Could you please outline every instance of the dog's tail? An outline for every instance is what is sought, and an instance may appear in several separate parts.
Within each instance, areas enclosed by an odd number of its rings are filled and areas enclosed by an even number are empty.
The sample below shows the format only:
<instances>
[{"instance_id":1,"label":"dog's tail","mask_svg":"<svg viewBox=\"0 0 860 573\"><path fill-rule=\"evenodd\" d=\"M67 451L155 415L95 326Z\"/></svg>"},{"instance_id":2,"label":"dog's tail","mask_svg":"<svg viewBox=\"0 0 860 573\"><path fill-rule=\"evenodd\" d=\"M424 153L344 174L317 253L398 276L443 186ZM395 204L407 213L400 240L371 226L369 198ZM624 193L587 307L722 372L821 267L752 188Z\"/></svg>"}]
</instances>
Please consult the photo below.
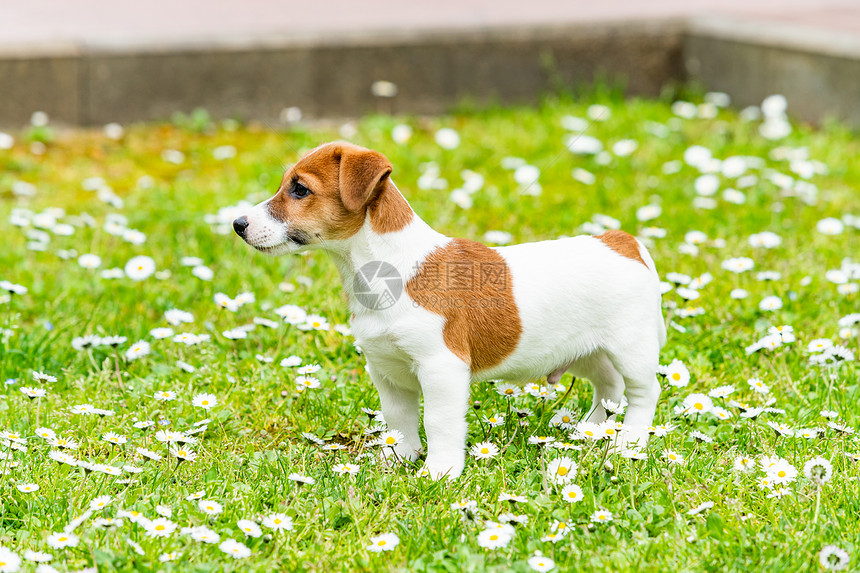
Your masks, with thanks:
<instances>
[{"instance_id":1,"label":"dog's tail","mask_svg":"<svg viewBox=\"0 0 860 573\"><path fill-rule=\"evenodd\" d=\"M665 322L663 318L661 295L658 283L657 293L657 298L656 302L659 319L658 334L659 343L661 348L665 345L667 338L667 334ZM647 267L651 270L657 283L661 281L654 262L647 249L642 242L637 239L639 246L639 251L640 255L645 262Z\"/></svg>"}]
</instances>

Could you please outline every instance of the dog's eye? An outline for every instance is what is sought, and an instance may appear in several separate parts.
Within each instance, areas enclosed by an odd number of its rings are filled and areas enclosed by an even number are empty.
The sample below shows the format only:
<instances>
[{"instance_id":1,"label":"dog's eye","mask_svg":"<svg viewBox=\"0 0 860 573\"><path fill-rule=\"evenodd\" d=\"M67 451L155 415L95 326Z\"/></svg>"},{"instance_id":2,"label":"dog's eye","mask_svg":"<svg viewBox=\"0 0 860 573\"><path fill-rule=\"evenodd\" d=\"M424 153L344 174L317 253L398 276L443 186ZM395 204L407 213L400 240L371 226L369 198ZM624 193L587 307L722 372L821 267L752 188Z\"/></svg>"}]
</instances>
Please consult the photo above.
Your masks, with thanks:
<instances>
[{"instance_id":1,"label":"dog's eye","mask_svg":"<svg viewBox=\"0 0 860 573\"><path fill-rule=\"evenodd\" d=\"M290 191L290 196L301 199L312 193L308 188L303 185L299 183L295 183Z\"/></svg>"}]
</instances>

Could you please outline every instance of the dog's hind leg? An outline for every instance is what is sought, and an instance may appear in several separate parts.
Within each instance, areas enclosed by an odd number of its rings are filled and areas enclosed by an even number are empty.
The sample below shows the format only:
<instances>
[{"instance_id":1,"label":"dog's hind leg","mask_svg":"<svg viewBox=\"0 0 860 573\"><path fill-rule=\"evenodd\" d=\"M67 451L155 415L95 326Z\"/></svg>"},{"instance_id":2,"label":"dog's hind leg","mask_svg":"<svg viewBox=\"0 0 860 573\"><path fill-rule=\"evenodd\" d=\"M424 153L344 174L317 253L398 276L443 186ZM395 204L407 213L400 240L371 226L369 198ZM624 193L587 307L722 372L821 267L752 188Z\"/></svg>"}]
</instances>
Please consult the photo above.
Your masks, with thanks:
<instances>
[{"instance_id":1,"label":"dog's hind leg","mask_svg":"<svg viewBox=\"0 0 860 573\"><path fill-rule=\"evenodd\" d=\"M624 380L622 376L615 368L605 353L598 351L589 356L577 360L569 370L574 376L585 378L591 381L594 391L592 405L587 418L587 422L600 423L606 419L606 412L601 404L601 400L606 399L619 404L624 388Z\"/></svg>"},{"instance_id":2,"label":"dog's hind leg","mask_svg":"<svg viewBox=\"0 0 860 573\"><path fill-rule=\"evenodd\" d=\"M615 353L610 355L616 368L623 375L625 392L628 403L624 421L624 429L621 434L620 445L622 449L631 449L645 447L649 435L648 428L652 425L661 389L656 377L656 371L658 362L659 346L657 339L650 340L639 336L635 344L621 345L617 348L624 348L624 353Z\"/></svg>"}]
</instances>

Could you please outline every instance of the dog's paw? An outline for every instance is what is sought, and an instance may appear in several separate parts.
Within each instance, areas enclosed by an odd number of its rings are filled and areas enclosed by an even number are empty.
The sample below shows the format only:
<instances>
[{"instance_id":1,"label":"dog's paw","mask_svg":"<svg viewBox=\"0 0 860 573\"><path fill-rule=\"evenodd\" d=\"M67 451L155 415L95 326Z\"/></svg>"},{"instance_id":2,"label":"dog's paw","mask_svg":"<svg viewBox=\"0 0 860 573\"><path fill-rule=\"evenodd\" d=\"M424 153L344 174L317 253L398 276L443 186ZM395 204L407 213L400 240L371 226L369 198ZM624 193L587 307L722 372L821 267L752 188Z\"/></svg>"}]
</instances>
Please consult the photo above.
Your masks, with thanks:
<instances>
[{"instance_id":1,"label":"dog's paw","mask_svg":"<svg viewBox=\"0 0 860 573\"><path fill-rule=\"evenodd\" d=\"M610 450L613 453L618 453L628 457L636 457L636 455L644 451L647 445L650 435L646 428L624 427L618 434L616 439Z\"/></svg>"},{"instance_id":2,"label":"dog's paw","mask_svg":"<svg viewBox=\"0 0 860 573\"><path fill-rule=\"evenodd\" d=\"M463 456L434 456L431 454L427 459L421 471L421 475L426 475L435 481L445 478L452 479L456 479L462 474L465 464L465 460Z\"/></svg>"}]
</instances>

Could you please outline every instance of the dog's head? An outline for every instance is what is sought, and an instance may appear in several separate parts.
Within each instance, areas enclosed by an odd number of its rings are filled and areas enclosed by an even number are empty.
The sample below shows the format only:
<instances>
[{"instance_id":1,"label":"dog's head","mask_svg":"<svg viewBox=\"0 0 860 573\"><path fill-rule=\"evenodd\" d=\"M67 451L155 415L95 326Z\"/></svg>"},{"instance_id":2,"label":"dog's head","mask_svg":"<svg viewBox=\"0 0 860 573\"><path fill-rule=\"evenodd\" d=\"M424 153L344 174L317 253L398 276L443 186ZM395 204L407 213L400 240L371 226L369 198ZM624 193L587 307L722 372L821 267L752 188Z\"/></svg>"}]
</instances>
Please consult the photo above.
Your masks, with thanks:
<instances>
[{"instance_id":1,"label":"dog's head","mask_svg":"<svg viewBox=\"0 0 860 573\"><path fill-rule=\"evenodd\" d=\"M392 166L386 157L380 153L344 142L335 142L322 145L304 155L284 176L278 191L272 198L257 205L244 215L234 220L233 225L235 232L256 250L276 255L299 252L313 248L326 248L351 237L361 229L367 217L368 210L388 185Z\"/></svg>"}]
</instances>

